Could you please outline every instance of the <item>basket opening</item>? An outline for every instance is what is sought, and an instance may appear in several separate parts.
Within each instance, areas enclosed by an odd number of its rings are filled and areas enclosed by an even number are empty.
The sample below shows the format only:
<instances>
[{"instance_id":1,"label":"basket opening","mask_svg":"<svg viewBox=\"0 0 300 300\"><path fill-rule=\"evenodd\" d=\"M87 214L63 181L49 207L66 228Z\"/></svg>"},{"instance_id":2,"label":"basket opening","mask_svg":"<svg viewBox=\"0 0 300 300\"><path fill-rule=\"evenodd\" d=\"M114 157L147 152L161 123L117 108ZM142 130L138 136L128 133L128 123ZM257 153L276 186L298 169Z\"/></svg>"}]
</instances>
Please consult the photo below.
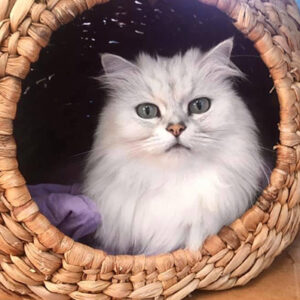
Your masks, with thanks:
<instances>
[{"instance_id":1,"label":"basket opening","mask_svg":"<svg viewBox=\"0 0 300 300\"><path fill-rule=\"evenodd\" d=\"M278 141L277 123L279 122L279 109L275 91L271 92L273 84L268 71L250 41L234 28L230 19L216 8L202 4L197 1L163 0L150 4L148 0L130 1L116 0L87 11L73 22L55 32L49 45L41 54L39 61L32 66L32 70L23 85L23 93L15 123L15 135L18 146L18 159L20 163L20 169L29 184L45 183L49 182L67 184L80 181L85 157L90 150L94 131L106 94L91 77L99 75L101 69L99 53L110 52L131 59L140 51L169 56L193 46L206 50L230 36L235 36L235 46L232 57L235 64L247 75L248 81L238 82L237 90L245 100L255 118L262 136L262 144L269 159L274 166L276 155L272 148Z\"/></svg>"}]
</instances>

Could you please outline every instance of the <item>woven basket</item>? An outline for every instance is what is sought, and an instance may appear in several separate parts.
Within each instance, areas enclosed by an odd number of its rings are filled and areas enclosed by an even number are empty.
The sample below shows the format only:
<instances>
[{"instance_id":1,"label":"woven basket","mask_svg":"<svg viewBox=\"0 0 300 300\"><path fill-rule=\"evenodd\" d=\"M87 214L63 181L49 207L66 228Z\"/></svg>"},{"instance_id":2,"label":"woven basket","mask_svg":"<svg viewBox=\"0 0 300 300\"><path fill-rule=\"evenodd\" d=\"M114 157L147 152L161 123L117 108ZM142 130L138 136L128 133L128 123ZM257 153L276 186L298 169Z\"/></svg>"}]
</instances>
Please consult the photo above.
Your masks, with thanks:
<instances>
[{"instance_id":1,"label":"woven basket","mask_svg":"<svg viewBox=\"0 0 300 300\"><path fill-rule=\"evenodd\" d=\"M274 82L280 104L280 142L277 146L277 164L271 175L269 184L258 199L255 205L231 225L222 229L219 234L208 238L199 252L180 250L171 253L151 257L139 256L111 256L82 244L75 242L57 229L40 213L36 204L31 198L22 176L19 171L16 156L16 146L12 133L17 104L21 93L21 80L25 78L30 68L30 64L38 59L40 50L48 44L52 31L74 19L75 16L103 0L19 0L0 0L0 178L1 195L0 200L0 260L1 264L0 279L0 299L47 299L52 300L129 298L182 299L196 289L225 289L245 284L270 265L276 256L293 241L298 230L300 218L300 41L299 25L300 17L296 4L291 0L206 0L201 2L216 6L227 14L233 21L235 26L251 40L269 70Z\"/></svg>"}]
</instances>

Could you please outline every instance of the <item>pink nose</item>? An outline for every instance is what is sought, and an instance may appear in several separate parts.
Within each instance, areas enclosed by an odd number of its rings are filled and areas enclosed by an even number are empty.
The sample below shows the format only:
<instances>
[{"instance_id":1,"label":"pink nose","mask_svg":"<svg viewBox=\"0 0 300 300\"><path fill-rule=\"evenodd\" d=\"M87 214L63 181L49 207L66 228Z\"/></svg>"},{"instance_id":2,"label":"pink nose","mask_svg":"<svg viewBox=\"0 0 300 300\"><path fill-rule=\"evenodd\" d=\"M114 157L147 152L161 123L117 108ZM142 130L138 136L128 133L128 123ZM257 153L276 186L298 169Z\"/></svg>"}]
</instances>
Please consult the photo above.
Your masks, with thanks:
<instances>
[{"instance_id":1,"label":"pink nose","mask_svg":"<svg viewBox=\"0 0 300 300\"><path fill-rule=\"evenodd\" d=\"M180 123L176 124L171 124L165 129L174 135L176 137L180 136L180 135L186 128L186 126L184 124Z\"/></svg>"}]
</instances>

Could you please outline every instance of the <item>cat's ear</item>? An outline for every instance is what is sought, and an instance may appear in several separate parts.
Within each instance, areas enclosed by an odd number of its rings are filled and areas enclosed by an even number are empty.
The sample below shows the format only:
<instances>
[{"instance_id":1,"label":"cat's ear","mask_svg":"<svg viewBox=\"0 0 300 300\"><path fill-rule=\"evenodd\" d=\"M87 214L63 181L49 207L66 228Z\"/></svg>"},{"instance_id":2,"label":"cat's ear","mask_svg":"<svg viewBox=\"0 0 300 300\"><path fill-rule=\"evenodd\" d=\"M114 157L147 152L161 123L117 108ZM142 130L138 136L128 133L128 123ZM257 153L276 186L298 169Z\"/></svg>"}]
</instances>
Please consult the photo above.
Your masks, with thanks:
<instances>
[{"instance_id":1,"label":"cat's ear","mask_svg":"<svg viewBox=\"0 0 300 300\"><path fill-rule=\"evenodd\" d=\"M136 68L138 67L129 61L117 55L112 54L108 53L105 53L101 55L101 62L105 73L108 74L118 73L122 73L130 71L138 69Z\"/></svg>"},{"instance_id":2,"label":"cat's ear","mask_svg":"<svg viewBox=\"0 0 300 300\"><path fill-rule=\"evenodd\" d=\"M205 54L200 61L200 68L203 72L203 76L207 76L209 78L214 81L223 81L232 78L232 77L245 78L245 76L241 70L239 70L237 66L231 61L230 57L232 52L233 46L233 38L230 38L220 43Z\"/></svg>"},{"instance_id":3,"label":"cat's ear","mask_svg":"<svg viewBox=\"0 0 300 300\"><path fill-rule=\"evenodd\" d=\"M232 37L220 43L216 46L207 52L204 56L202 60L202 63L210 60L220 61L220 62L229 64L230 62L230 58L233 47L233 39Z\"/></svg>"}]
</instances>

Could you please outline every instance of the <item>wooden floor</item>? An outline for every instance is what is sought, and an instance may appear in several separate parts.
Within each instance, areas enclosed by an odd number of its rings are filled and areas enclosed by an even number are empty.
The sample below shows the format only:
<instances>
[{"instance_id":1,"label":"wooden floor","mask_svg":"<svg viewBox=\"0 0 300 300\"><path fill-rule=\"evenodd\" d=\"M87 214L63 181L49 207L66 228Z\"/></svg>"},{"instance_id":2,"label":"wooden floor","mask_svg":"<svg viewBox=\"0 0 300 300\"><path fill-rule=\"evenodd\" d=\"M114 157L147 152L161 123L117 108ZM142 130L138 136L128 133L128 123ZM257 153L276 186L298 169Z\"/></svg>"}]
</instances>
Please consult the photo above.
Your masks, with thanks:
<instances>
[{"instance_id":1,"label":"wooden floor","mask_svg":"<svg viewBox=\"0 0 300 300\"><path fill-rule=\"evenodd\" d=\"M200 291L194 292L190 300L238 300L236 299L248 300L300 300L300 232L291 246L278 257L275 260L269 269L265 270L260 276L250 282L245 286L236 288L226 291L212 292Z\"/></svg>"}]
</instances>

